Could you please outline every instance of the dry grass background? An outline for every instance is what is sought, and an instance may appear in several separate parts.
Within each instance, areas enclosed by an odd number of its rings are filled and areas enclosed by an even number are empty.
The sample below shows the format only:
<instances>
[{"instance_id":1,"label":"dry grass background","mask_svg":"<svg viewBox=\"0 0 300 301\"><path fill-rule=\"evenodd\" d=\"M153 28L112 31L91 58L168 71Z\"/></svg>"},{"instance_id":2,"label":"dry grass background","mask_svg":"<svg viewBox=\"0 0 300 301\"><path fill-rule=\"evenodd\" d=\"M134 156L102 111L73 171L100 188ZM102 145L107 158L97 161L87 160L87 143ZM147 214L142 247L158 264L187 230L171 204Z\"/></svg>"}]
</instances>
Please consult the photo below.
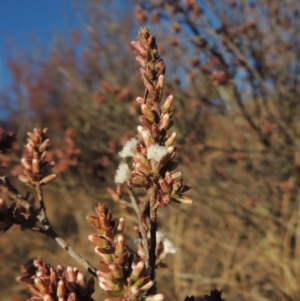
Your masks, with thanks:
<instances>
[{"instance_id":1,"label":"dry grass background","mask_svg":"<svg viewBox=\"0 0 300 301\"><path fill-rule=\"evenodd\" d=\"M226 300L296 300L298 292L299 256L299 232L298 228L299 212L299 200L291 201L292 192L288 188L284 194L278 186L276 179L268 179L263 175L253 179L253 174L245 172L249 167L246 157L233 162L229 160L227 154L218 150L204 150L196 144L185 143L182 147L180 162L186 181L193 186L191 195L195 201L192 206L173 204L159 211L159 226L177 246L178 252L174 255L170 255L166 260L168 267L157 271L158 290L165 293L167 299L183 300L186 295L202 296L214 288L223 289ZM106 191L106 187L113 186L113 167L106 175L106 181L91 179L89 175L79 177L71 173L62 174L55 185L47 187L45 196L49 217L57 231L85 257L97 266L97 259L93 252L92 244L87 240L87 235L94 232L86 221L86 216L93 213L94 208L98 202L104 202L112 211L116 218L124 215L127 220L126 232L128 241L136 236L133 227L136 223L135 214L128 209L122 209L110 199ZM21 293L24 297L27 291L15 281L21 264L40 255L51 264L77 264L53 242L41 235L13 228L6 233L1 233L1 274L0 291L8 296ZM234 115L229 119L216 117L220 125L216 125L215 114L207 114L206 119L210 133L207 144L211 146L215 143L222 144L223 131L233 131L231 125ZM254 153L251 161L259 166L263 160L271 160L270 168L276 168L269 153L258 154ZM259 146L259 142L250 135L249 143ZM104 297L99 288L95 297L97 301ZM247 125L244 121L242 135L246 133ZM292 209L285 213L286 204ZM270 190L273 196L268 200ZM238 132L233 136L239 138ZM268 172L264 166L262 171Z\"/></svg>"}]
</instances>

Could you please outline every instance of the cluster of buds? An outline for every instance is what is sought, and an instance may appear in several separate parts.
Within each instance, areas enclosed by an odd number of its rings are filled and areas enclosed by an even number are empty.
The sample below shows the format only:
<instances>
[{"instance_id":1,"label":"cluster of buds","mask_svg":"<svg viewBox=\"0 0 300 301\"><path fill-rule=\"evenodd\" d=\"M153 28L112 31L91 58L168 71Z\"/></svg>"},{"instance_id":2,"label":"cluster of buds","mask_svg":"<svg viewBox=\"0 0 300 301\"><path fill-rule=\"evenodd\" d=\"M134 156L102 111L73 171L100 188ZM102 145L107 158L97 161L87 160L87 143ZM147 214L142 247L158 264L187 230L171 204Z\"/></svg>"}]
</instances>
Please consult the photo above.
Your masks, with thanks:
<instances>
[{"instance_id":1,"label":"cluster of buds","mask_svg":"<svg viewBox=\"0 0 300 301\"><path fill-rule=\"evenodd\" d=\"M47 129L43 129L43 130L35 128L32 132L28 132L27 144L25 145L26 153L21 160L21 162L24 168L23 174L19 176L19 180L30 186L36 187L37 184L44 185L50 182L56 178L57 174L49 174L49 171L54 164L53 162L49 162L46 157L47 155L47 151L50 146L50 140L47 136Z\"/></svg>"},{"instance_id":2,"label":"cluster of buds","mask_svg":"<svg viewBox=\"0 0 300 301\"><path fill-rule=\"evenodd\" d=\"M10 206L6 202L6 201L1 198L0 199L0 232L2 231L6 232L11 226L16 225L20 225L22 229L28 228L32 228L35 224L36 222L36 218L33 207L28 203L27 203L25 207L24 205L15 201L11 202Z\"/></svg>"},{"instance_id":3,"label":"cluster of buds","mask_svg":"<svg viewBox=\"0 0 300 301\"><path fill-rule=\"evenodd\" d=\"M112 214L103 204L99 204L96 210L97 216L88 216L87 219L96 230L96 234L89 235L89 239L95 246L95 253L100 257L100 268L97 273L99 285L106 293L110 297L105 300L130 301L138 300L155 301L163 300L164 295L160 294L146 296L147 291L153 286L154 282L150 281L143 261L136 261L133 254L129 253L127 246L125 245L123 232L126 220L122 217L117 221L112 220Z\"/></svg>"},{"instance_id":4,"label":"cluster of buds","mask_svg":"<svg viewBox=\"0 0 300 301\"><path fill-rule=\"evenodd\" d=\"M145 86L149 93L157 95L154 100L158 101L157 97L160 98L162 90L162 83L159 77L165 73L165 66L164 62L160 57L158 53L155 36L150 34L149 28L141 28L138 34L138 42L133 41L131 44L134 49L138 54L136 60L141 66L140 70L142 79Z\"/></svg>"},{"instance_id":5,"label":"cluster of buds","mask_svg":"<svg viewBox=\"0 0 300 301\"><path fill-rule=\"evenodd\" d=\"M42 258L38 256L37 260L25 267L25 271L23 276L19 277L19 281L29 287L33 297L27 301L94 301L91 296L94 292L94 279L91 277L88 281L85 277L82 272L79 271L78 268L69 266L65 268L59 264L56 269L50 265L43 262Z\"/></svg>"},{"instance_id":6,"label":"cluster of buds","mask_svg":"<svg viewBox=\"0 0 300 301\"><path fill-rule=\"evenodd\" d=\"M137 138L132 139L126 143L123 149L119 154L124 161L120 164L115 177L115 181L118 185L126 182L130 187L139 187L148 190L156 184L159 188L157 202L158 206L165 206L173 200L177 202L190 204L192 200L182 194L191 188L182 184L181 173L174 171L177 166L176 158L178 147L174 145L176 137L176 132L169 134L168 131L173 125L171 118L174 112L172 109L173 100L173 96L169 95L162 104L162 96L164 81L165 64L158 54L155 36L151 35L148 28L142 28L139 32L137 42L132 42L133 47L137 53L137 60L141 67L141 76L146 90L144 97L137 97L137 101L141 108L142 115L139 117L142 125L137 127L138 133ZM127 157L132 157L132 168L125 161Z\"/></svg>"}]
</instances>

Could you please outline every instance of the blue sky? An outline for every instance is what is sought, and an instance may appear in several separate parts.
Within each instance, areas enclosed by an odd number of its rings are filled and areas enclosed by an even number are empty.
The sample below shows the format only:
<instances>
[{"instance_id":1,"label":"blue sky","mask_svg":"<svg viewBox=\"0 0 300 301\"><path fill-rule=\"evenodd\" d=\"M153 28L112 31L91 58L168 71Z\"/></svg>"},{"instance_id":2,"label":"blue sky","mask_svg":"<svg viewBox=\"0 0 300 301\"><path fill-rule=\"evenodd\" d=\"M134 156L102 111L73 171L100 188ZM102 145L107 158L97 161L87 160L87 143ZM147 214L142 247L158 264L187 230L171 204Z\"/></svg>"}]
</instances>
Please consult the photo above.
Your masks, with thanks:
<instances>
[{"instance_id":1,"label":"blue sky","mask_svg":"<svg viewBox=\"0 0 300 301\"><path fill-rule=\"evenodd\" d=\"M5 45L11 44L8 42L11 41L21 49L29 49L32 40L39 40L41 44L45 46L48 45L50 39L51 33L60 32L65 30L76 24L77 19L75 14L72 10L72 0L6 0L0 0L0 92L9 82L9 73L5 65L5 57L8 51L10 51Z\"/></svg>"}]
</instances>

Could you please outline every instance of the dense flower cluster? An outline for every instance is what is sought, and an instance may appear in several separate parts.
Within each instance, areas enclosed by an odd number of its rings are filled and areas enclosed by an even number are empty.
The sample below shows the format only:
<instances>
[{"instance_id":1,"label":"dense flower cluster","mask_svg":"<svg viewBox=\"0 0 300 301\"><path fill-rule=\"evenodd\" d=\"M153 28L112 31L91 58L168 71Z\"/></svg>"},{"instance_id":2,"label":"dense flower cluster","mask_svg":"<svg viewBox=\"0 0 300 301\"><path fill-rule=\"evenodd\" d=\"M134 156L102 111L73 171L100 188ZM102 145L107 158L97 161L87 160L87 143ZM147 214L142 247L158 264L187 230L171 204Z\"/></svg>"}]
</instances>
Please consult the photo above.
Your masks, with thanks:
<instances>
[{"instance_id":1,"label":"dense flower cluster","mask_svg":"<svg viewBox=\"0 0 300 301\"><path fill-rule=\"evenodd\" d=\"M50 140L47 136L47 129L40 130L42 129L35 128L32 132L28 132L28 137L26 147L27 154L22 158L21 162L24 168L23 174L19 176L20 181L24 182L24 183L35 188L36 184L43 185L48 183L56 178L56 174L49 174L49 169L53 166L54 162L49 162L46 157L48 148L50 147Z\"/></svg>"},{"instance_id":2,"label":"dense flower cluster","mask_svg":"<svg viewBox=\"0 0 300 301\"><path fill-rule=\"evenodd\" d=\"M150 296L146 296L146 292L153 286L154 282L150 280L145 267L145 263L137 258L133 253L129 252L127 246L125 245L123 232L126 220L122 217L117 221L112 220L112 214L103 204L99 204L96 210L97 216L88 216L88 219L92 226L96 229L97 233L89 236L90 241L95 245L95 253L100 257L100 268L97 272L99 286L111 297L106 300L127 300L131 301L135 300L158 301L162 300L164 296L160 294Z\"/></svg>"},{"instance_id":3,"label":"dense flower cluster","mask_svg":"<svg viewBox=\"0 0 300 301\"><path fill-rule=\"evenodd\" d=\"M116 172L115 181L118 185L126 183L132 188L139 187L148 190L157 184L158 190L156 201L157 206L165 206L172 201L191 204L192 200L182 194L190 189L190 187L182 184L181 173L174 171L177 166L176 158L178 147L174 144L176 137L176 132L168 133L173 123L171 119L174 112L172 109L173 96L169 95L162 104L164 80L165 64L158 54L155 36L151 35L148 28L142 28L139 32L137 42L132 42L132 46L137 54L137 61L141 66L140 70L142 79L145 87L145 97L137 97L137 101L141 108L142 115L140 117L141 125L137 127L137 137L130 140L125 144L123 149L119 154L122 160Z\"/></svg>"},{"instance_id":4,"label":"dense flower cluster","mask_svg":"<svg viewBox=\"0 0 300 301\"><path fill-rule=\"evenodd\" d=\"M26 267L24 275L19 278L19 281L28 286L33 296L27 301L94 301L91 296L94 292L94 279L91 277L88 281L85 277L82 272L79 271L77 267L73 267L69 266L65 268L59 264L56 269L50 265L43 262L42 258L39 257Z\"/></svg>"},{"instance_id":5,"label":"dense flower cluster","mask_svg":"<svg viewBox=\"0 0 300 301\"><path fill-rule=\"evenodd\" d=\"M191 200L182 194L191 188L182 183L181 172L175 171L177 164L176 159L178 147L174 144L177 132L169 133L168 131L172 126L172 111L173 96L169 95L162 103L165 66L163 61L158 55L155 37L151 35L148 28L142 28L139 32L138 41L131 44L138 54L137 60L141 67L141 75L145 88L145 96L136 98L142 113L140 120L142 124L137 127L137 136L128 141L119 155L122 159L115 176L115 181L118 185L117 191L109 190L114 200L126 204L130 204L121 199L121 184L126 183L131 200L131 204L138 216L138 237L130 245L125 244L124 232L125 220L122 216L118 221L112 220L112 213L102 204L98 204L95 216L87 216L88 221L97 232L87 237L95 246L94 250L100 260L99 268L94 267L80 255L54 231L47 217L42 186L54 180L57 176L50 171L54 163L49 158L50 140L47 136L47 129L36 128L31 132L27 132L28 137L24 155L21 161L24 169L23 174L19 175L19 180L28 185L35 188L40 207L36 208L30 200L21 196L7 181L5 177L0 177L1 188L14 198L10 206L0 198L0 231L7 231L14 223L47 235L53 239L99 281L99 285L109 297L105 301L162 301L165 295L156 293L155 270L159 265L163 265L162 261L168 253L174 254L177 250L162 232L156 230L156 209L167 205L172 201L191 204ZM92 296L94 292L94 278L87 280L77 267L64 267L60 265L55 268L45 263L41 257L26 266L24 275L18 280L28 286L33 296L28 301L93 301ZM136 188L143 188L148 191L144 204L138 204L133 191ZM73 132L69 132L70 159L73 155L77 165L79 152L75 148Z\"/></svg>"}]
</instances>

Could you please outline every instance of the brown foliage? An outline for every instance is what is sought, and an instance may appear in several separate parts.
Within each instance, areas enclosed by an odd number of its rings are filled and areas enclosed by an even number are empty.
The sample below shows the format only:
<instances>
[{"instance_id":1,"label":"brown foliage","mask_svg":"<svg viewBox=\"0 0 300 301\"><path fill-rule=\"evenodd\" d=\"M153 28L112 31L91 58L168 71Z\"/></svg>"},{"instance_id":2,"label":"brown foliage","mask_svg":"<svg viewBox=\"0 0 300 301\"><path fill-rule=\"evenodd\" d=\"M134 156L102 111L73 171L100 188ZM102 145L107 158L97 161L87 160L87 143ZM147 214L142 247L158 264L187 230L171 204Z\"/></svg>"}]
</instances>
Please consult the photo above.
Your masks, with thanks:
<instances>
[{"instance_id":1,"label":"brown foliage","mask_svg":"<svg viewBox=\"0 0 300 301\"><path fill-rule=\"evenodd\" d=\"M299 126L299 34L299 3L295 0L282 8L280 1L258 1L244 5L237 1L138 1L140 8L129 7L130 16L115 31L113 13L106 17L101 12L101 1L89 1L89 34L82 28L72 32L73 44L63 39L50 51L50 55L40 64L27 58L11 58L9 63L14 79L12 86L18 106L12 111L11 118L18 126L18 120L28 109L32 115L32 121L21 126L28 129L34 123L51 126L55 146L61 147L65 131L71 127L76 134L76 139L72 134L64 148L52 155L57 159L61 158L60 171L67 171L59 179L56 189L69 198L68 208L76 203L79 214L74 218L79 237L84 228L80 214L90 209L90 202L98 198L99 178L109 182L112 178L112 168L122 137L131 135L129 131L136 122L134 116L138 108L131 95L136 95L138 79L136 73L131 68L132 60L124 41L133 26L129 21L134 14L139 24L149 20L162 43L158 51L165 56L168 65L167 76L173 81L165 90L174 94L177 111L176 116L177 143L182 145L181 159L186 167L185 172L194 188L193 197L199 202L191 209L171 208L169 214L161 213L162 226L175 241L182 255L175 255L170 270L159 271L167 297L181 300L187 295L201 296L214 287L223 288L227 300L295 300L299 295L300 260L299 243L299 201L298 188L300 183ZM53 212L68 213L68 209L57 210L54 202ZM108 40L108 36L115 36L114 41ZM88 44L84 44L84 37L88 38ZM82 52L75 51L80 45ZM27 93L23 94L22 85ZM61 216L61 228L64 221ZM20 136L24 135L21 127Z\"/></svg>"}]
</instances>

